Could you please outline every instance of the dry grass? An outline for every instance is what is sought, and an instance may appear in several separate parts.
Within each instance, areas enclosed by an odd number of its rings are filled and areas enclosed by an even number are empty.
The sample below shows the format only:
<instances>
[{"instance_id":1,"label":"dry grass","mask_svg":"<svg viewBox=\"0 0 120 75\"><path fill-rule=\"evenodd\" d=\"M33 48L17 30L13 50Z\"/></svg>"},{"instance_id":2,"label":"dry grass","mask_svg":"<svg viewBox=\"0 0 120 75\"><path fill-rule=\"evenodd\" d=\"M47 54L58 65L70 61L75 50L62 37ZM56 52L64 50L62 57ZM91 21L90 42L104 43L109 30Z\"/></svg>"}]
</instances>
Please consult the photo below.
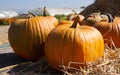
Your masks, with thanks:
<instances>
[{"instance_id":1,"label":"dry grass","mask_svg":"<svg viewBox=\"0 0 120 75\"><path fill-rule=\"evenodd\" d=\"M97 62L92 63L88 62L90 63L84 63L88 65L88 66L84 68L80 67L79 69L69 66L71 65L65 66L63 64L62 68L63 67L62 71L66 74L69 75L120 75L120 49L113 50L107 47L105 50L104 57L101 58L96 61ZM72 63L76 64L74 63L76 62L70 62L70 64ZM72 70L72 72L67 71L69 70ZM79 63L75 63L77 64L79 64Z\"/></svg>"}]
</instances>

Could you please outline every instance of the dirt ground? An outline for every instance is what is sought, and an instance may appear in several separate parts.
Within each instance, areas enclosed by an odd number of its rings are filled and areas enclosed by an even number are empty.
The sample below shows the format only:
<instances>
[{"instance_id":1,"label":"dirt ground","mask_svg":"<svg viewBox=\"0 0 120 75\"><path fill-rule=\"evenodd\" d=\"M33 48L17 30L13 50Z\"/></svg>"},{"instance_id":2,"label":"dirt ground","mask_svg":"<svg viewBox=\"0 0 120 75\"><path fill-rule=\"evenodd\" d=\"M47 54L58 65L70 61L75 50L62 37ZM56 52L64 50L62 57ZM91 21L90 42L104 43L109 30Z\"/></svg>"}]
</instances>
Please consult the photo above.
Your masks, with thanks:
<instances>
[{"instance_id":1,"label":"dirt ground","mask_svg":"<svg viewBox=\"0 0 120 75\"><path fill-rule=\"evenodd\" d=\"M10 26L11 25L7 25L5 26L0 26L0 45L7 44L9 43L8 38L8 30Z\"/></svg>"}]
</instances>

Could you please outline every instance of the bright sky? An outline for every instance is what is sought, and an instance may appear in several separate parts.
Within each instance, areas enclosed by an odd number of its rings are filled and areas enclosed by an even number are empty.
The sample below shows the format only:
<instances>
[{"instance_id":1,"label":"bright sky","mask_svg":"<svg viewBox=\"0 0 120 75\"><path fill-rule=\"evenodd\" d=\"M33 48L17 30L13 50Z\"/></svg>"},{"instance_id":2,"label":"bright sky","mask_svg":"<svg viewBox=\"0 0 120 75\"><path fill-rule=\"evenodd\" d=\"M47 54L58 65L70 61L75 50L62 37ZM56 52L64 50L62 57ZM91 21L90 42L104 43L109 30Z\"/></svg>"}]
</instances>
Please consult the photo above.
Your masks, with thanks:
<instances>
[{"instance_id":1,"label":"bright sky","mask_svg":"<svg viewBox=\"0 0 120 75\"><path fill-rule=\"evenodd\" d=\"M0 9L30 9L37 8L45 6L49 8L80 8L82 6L87 6L95 1L93 0L1 0L0 3Z\"/></svg>"}]
</instances>

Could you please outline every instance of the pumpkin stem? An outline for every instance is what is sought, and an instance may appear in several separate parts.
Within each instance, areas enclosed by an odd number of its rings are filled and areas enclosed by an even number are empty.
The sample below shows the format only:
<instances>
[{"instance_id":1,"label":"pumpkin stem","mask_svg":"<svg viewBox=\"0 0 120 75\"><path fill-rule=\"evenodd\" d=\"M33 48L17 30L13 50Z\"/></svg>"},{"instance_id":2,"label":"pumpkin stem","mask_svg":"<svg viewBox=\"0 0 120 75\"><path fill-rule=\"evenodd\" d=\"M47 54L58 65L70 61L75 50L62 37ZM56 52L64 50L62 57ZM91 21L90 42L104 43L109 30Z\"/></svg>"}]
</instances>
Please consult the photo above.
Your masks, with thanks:
<instances>
[{"instance_id":1,"label":"pumpkin stem","mask_svg":"<svg viewBox=\"0 0 120 75\"><path fill-rule=\"evenodd\" d=\"M107 15L108 17L109 23L112 22L113 22L113 18L112 15L108 13Z\"/></svg>"},{"instance_id":2,"label":"pumpkin stem","mask_svg":"<svg viewBox=\"0 0 120 75\"><path fill-rule=\"evenodd\" d=\"M47 16L46 13L46 7L44 6L43 12L43 16Z\"/></svg>"},{"instance_id":3,"label":"pumpkin stem","mask_svg":"<svg viewBox=\"0 0 120 75\"><path fill-rule=\"evenodd\" d=\"M102 13L104 14L108 17L109 23L112 22L113 22L113 18L111 14L104 12Z\"/></svg>"},{"instance_id":4,"label":"pumpkin stem","mask_svg":"<svg viewBox=\"0 0 120 75\"><path fill-rule=\"evenodd\" d=\"M74 22L71 27L72 28L76 28L78 20L80 19L79 16L77 16Z\"/></svg>"},{"instance_id":5,"label":"pumpkin stem","mask_svg":"<svg viewBox=\"0 0 120 75\"><path fill-rule=\"evenodd\" d=\"M34 17L36 16L36 15L29 11L27 12Z\"/></svg>"}]
</instances>

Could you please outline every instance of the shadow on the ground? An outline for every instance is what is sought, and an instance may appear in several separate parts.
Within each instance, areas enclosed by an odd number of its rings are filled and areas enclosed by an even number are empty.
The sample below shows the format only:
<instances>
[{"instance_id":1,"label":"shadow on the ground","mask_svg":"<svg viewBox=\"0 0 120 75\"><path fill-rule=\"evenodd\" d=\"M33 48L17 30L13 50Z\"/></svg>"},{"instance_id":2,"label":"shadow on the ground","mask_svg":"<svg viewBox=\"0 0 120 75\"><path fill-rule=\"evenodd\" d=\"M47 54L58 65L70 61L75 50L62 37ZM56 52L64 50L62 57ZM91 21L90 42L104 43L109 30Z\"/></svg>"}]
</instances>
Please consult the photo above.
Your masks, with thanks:
<instances>
[{"instance_id":1,"label":"shadow on the ground","mask_svg":"<svg viewBox=\"0 0 120 75\"><path fill-rule=\"evenodd\" d=\"M46 60L46 58L45 60L44 58L40 60L35 62L29 61L25 63L20 64L17 66L13 68L9 71L7 73L11 74L10 75L14 74L15 75L63 75L63 73L62 72L55 69L50 66L49 65Z\"/></svg>"},{"instance_id":2,"label":"shadow on the ground","mask_svg":"<svg viewBox=\"0 0 120 75\"><path fill-rule=\"evenodd\" d=\"M4 54L0 54L0 73L6 74L6 73L10 75L63 75L63 73L55 69L50 66L49 65L46 60L45 58L41 59L42 60L31 62L33 61L29 61L21 57L20 57L14 53L6 53ZM15 65L17 66L11 67L13 68L7 68L9 67L13 65ZM15 64L19 64L17 65ZM4 67L8 67L6 68Z\"/></svg>"},{"instance_id":3,"label":"shadow on the ground","mask_svg":"<svg viewBox=\"0 0 120 75\"><path fill-rule=\"evenodd\" d=\"M27 60L21 57L20 57L14 53L3 53L5 54L0 54L0 68L6 67L12 65L18 64L24 62L28 61Z\"/></svg>"}]
</instances>

